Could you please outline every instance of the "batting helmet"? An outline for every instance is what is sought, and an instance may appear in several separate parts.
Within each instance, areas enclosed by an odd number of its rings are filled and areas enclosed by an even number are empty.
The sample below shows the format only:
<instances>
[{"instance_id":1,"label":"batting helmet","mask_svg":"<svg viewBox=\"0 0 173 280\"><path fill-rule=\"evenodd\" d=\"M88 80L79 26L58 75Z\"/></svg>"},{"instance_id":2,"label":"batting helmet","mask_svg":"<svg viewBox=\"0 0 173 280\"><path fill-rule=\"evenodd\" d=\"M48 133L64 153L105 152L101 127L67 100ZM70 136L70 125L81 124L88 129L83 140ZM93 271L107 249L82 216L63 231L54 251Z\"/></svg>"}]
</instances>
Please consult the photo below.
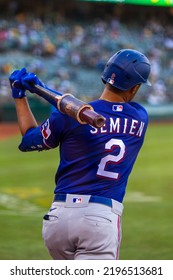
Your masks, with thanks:
<instances>
[{"instance_id":1,"label":"batting helmet","mask_svg":"<svg viewBox=\"0 0 173 280\"><path fill-rule=\"evenodd\" d=\"M103 82L111 84L112 86L121 90L127 90L138 84L145 83L149 85L151 85L149 81L148 82L148 77L150 73L151 67L150 63L146 56L138 51L130 49L123 49L114 54L109 60L106 65L102 75L101 77Z\"/></svg>"}]
</instances>

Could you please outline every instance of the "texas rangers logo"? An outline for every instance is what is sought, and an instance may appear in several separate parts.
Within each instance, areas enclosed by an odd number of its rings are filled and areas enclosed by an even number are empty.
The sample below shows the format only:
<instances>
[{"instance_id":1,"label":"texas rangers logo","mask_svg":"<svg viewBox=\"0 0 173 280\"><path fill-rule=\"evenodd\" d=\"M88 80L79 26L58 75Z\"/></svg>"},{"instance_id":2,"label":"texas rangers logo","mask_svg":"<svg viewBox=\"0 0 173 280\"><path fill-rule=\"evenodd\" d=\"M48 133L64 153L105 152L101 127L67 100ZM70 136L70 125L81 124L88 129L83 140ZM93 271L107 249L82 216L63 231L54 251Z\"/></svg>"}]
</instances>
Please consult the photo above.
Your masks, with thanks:
<instances>
[{"instance_id":1,"label":"texas rangers logo","mask_svg":"<svg viewBox=\"0 0 173 280\"><path fill-rule=\"evenodd\" d=\"M41 132L44 138L44 139L48 139L51 134L50 126L49 121L49 119L47 119L41 126Z\"/></svg>"}]
</instances>

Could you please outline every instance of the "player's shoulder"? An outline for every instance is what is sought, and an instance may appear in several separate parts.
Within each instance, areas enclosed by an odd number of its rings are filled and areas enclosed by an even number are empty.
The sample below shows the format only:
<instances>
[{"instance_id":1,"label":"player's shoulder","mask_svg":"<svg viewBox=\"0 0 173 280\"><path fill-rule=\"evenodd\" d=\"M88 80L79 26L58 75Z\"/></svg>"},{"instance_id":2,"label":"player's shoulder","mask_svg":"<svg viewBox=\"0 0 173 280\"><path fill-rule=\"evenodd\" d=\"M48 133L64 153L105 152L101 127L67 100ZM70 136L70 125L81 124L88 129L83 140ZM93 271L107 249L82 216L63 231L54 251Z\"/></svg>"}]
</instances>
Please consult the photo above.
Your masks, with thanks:
<instances>
[{"instance_id":1,"label":"player's shoulder","mask_svg":"<svg viewBox=\"0 0 173 280\"><path fill-rule=\"evenodd\" d=\"M102 111L109 111L111 110L117 113L122 114L134 115L138 115L142 117L147 118L148 116L148 114L145 108L140 104L136 102L121 103L113 102L109 102L102 100L95 100L89 103L93 106L95 110Z\"/></svg>"},{"instance_id":2,"label":"player's shoulder","mask_svg":"<svg viewBox=\"0 0 173 280\"><path fill-rule=\"evenodd\" d=\"M78 121L71 117L66 114L63 113L57 109L50 113L52 114L49 117L49 121L52 125L53 126L59 130L61 128L64 132L68 131L69 132L75 128L80 125Z\"/></svg>"},{"instance_id":3,"label":"player's shoulder","mask_svg":"<svg viewBox=\"0 0 173 280\"><path fill-rule=\"evenodd\" d=\"M148 119L148 113L146 109L140 104L136 102L131 102L127 103L128 105L134 112L140 116L142 117L140 118Z\"/></svg>"},{"instance_id":4,"label":"player's shoulder","mask_svg":"<svg viewBox=\"0 0 173 280\"><path fill-rule=\"evenodd\" d=\"M60 123L60 122L64 122L68 120L69 120L69 116L63 113L57 109L56 109L52 111L49 117L49 119L51 119L53 121Z\"/></svg>"},{"instance_id":5,"label":"player's shoulder","mask_svg":"<svg viewBox=\"0 0 173 280\"><path fill-rule=\"evenodd\" d=\"M133 101L134 102L130 101L132 102L127 103L128 105L136 109L136 110L143 111L146 113L147 113L147 112L143 105L142 105L138 103Z\"/></svg>"}]
</instances>

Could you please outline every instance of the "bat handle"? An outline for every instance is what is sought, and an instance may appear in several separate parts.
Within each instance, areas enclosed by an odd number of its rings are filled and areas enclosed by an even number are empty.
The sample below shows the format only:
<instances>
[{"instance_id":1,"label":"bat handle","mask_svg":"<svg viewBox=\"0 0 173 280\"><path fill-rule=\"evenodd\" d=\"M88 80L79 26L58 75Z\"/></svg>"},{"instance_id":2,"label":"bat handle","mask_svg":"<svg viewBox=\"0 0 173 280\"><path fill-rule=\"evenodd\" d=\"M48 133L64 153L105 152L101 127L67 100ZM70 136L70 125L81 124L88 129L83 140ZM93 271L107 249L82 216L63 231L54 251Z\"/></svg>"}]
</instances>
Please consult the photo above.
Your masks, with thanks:
<instances>
[{"instance_id":1,"label":"bat handle","mask_svg":"<svg viewBox=\"0 0 173 280\"><path fill-rule=\"evenodd\" d=\"M80 119L84 121L97 128L98 128L102 127L105 123L105 118L101 115L97 113L93 110L87 108L83 108L85 109L82 109L79 115Z\"/></svg>"}]
</instances>

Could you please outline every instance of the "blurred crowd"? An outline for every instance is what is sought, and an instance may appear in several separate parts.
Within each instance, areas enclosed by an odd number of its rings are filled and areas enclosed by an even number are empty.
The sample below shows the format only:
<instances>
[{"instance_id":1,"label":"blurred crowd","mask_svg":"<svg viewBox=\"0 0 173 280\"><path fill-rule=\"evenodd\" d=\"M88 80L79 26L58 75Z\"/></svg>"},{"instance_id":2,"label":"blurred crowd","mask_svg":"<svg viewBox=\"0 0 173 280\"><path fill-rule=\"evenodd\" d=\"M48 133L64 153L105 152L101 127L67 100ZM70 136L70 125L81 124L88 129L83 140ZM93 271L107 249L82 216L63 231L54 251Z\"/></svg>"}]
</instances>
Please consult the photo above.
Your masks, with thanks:
<instances>
[{"instance_id":1,"label":"blurred crowd","mask_svg":"<svg viewBox=\"0 0 173 280\"><path fill-rule=\"evenodd\" d=\"M159 23L159 20L154 18L144 24L126 22L121 22L115 17L103 20L97 18L89 21L75 21L58 16L52 21L21 14L10 20L0 19L0 103L3 104L11 101L8 77L13 70L26 67L28 71L35 72L47 85L64 93L69 92L87 101L95 98L99 95L103 85L100 78L102 72L105 64L110 56L115 52L123 48L133 48L145 53L151 61L152 69L150 80L152 84L152 88L143 87L139 90L143 93L137 97L140 101L155 105L167 103L173 101L173 94L172 90L173 82L173 31L171 23L164 26Z\"/></svg>"}]
</instances>

